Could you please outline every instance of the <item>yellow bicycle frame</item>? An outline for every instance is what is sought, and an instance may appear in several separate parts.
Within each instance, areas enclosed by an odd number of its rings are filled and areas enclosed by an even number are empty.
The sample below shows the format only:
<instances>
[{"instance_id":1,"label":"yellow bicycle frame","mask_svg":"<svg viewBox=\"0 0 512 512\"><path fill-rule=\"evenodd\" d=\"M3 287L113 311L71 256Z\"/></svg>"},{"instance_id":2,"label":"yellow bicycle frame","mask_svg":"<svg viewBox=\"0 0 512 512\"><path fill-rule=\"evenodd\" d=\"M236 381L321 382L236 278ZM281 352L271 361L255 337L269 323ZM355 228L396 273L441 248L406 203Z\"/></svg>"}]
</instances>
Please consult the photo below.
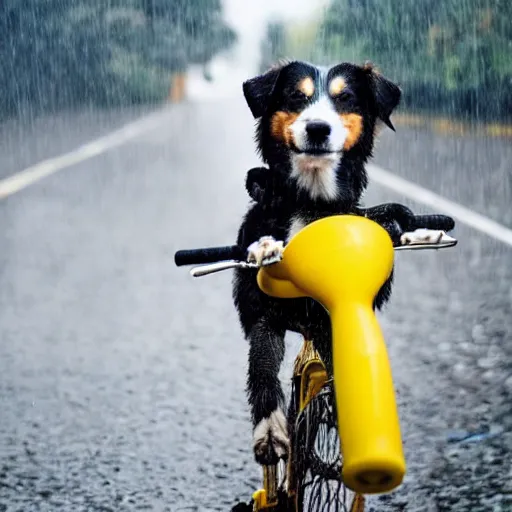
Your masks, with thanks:
<instances>
[{"instance_id":1,"label":"yellow bicycle frame","mask_svg":"<svg viewBox=\"0 0 512 512\"><path fill-rule=\"evenodd\" d=\"M258 284L267 295L282 298L310 297L321 303L330 314L332 329L334 385L338 415L338 424L343 460L343 480L347 487L360 494L371 494L391 491L401 483L406 469L391 370L382 333L373 308L373 302L377 293L390 274L393 266L394 252L390 237L382 227L367 218L348 215L326 217L310 224L296 234L285 247L282 262L259 269Z\"/></svg>"}]
</instances>

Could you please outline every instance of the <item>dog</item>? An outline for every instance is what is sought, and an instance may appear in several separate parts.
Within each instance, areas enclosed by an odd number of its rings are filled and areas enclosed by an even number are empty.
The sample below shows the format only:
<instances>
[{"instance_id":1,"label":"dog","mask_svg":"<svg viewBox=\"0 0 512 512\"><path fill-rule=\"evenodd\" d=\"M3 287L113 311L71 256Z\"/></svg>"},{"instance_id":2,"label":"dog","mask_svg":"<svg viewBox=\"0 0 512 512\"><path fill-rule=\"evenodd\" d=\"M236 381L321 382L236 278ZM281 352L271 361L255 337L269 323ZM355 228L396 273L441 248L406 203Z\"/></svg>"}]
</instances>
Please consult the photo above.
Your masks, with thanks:
<instances>
[{"instance_id":1,"label":"dog","mask_svg":"<svg viewBox=\"0 0 512 512\"><path fill-rule=\"evenodd\" d=\"M302 61L280 62L263 74L243 83L243 92L250 111L256 120L256 141L258 150L266 167L252 169L247 175L246 188L254 201L246 214L238 232L237 245L248 252L248 259L259 263L282 252L284 244L305 225L326 216L351 213L366 216L386 227L395 245L403 232L416 227L451 230L454 224L449 217L437 216L430 218L430 225L417 225L418 218L407 207L397 204L389 204L367 209L360 207L361 197L369 182L364 166L372 154L376 129L383 124L394 130L390 117L400 101L401 93L399 86L383 76L370 64L360 65L342 63L329 68L320 68ZM328 371L332 372L331 355L331 328L328 314L321 305L309 298L279 299L268 296L259 289L256 280L256 270L236 269L233 282L233 298L244 334L249 343L247 390L253 425L253 445L256 462L265 465L275 464L280 459L288 459L289 438L284 406L284 396L278 376L279 369L285 353L284 336L286 331L294 331L313 341ZM375 298L374 308L381 308L390 297L392 274Z\"/></svg>"}]
</instances>

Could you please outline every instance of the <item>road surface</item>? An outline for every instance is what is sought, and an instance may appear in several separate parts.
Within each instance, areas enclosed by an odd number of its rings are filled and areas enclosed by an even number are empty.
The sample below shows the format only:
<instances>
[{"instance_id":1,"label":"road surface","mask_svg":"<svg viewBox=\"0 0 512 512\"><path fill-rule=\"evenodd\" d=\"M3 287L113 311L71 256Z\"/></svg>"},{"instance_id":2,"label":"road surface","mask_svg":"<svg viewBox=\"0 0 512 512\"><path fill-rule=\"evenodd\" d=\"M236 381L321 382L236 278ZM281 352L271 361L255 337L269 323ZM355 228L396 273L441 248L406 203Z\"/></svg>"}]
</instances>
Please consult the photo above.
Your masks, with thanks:
<instances>
[{"instance_id":1,"label":"road surface","mask_svg":"<svg viewBox=\"0 0 512 512\"><path fill-rule=\"evenodd\" d=\"M246 499L259 484L260 469L253 463L250 447L251 430L244 392L247 351L232 305L229 272L193 281L186 269L173 267L173 252L180 248L232 243L248 200L243 186L246 169L259 163L253 149L252 122L248 109L237 99L180 105L168 111L161 125L124 145L47 178L0 202L0 512L71 511L227 511L239 499ZM460 224L455 232L461 243L454 250L397 254L397 275L392 302L381 316L397 388L408 469L405 485L391 495L370 499L370 510L445 511L512 511L512 248ZM384 133L376 151L376 162L510 226L510 141L460 138L435 135L425 130L404 128L396 134ZM35 162L62 153L141 114L130 111L106 115L92 114L43 119L28 130L11 122L0 130L2 177ZM365 204L399 200L423 213L426 208L378 186L371 186ZM286 380L299 339L288 336L288 358L282 374ZM453 439L480 432L491 434L453 443Z\"/></svg>"}]
</instances>

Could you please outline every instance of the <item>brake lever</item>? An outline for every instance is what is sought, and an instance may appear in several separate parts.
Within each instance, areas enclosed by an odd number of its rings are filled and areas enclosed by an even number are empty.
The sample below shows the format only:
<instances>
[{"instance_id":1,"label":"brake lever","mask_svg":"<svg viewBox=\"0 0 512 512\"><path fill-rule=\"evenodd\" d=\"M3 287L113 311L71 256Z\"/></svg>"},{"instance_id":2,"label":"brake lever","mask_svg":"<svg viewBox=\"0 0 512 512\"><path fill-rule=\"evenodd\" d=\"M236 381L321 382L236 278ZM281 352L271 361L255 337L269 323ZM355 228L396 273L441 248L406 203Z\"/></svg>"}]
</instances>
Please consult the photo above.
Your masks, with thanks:
<instances>
[{"instance_id":1,"label":"brake lever","mask_svg":"<svg viewBox=\"0 0 512 512\"><path fill-rule=\"evenodd\" d=\"M259 268L257 264L241 261L231 260L227 260L192 268L189 273L194 277L200 277L214 273L234 268L255 269Z\"/></svg>"}]
</instances>

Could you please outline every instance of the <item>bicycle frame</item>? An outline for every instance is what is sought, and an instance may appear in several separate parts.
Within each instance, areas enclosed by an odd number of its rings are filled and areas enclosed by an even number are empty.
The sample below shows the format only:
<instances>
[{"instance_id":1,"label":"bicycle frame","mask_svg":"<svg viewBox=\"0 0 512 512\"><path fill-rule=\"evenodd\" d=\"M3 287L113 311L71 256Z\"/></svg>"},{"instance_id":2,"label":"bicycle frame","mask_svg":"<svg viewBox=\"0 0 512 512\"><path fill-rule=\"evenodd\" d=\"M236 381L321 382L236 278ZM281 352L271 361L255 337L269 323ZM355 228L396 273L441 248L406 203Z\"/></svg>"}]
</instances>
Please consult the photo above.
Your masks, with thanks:
<instances>
[{"instance_id":1,"label":"bicycle frame","mask_svg":"<svg viewBox=\"0 0 512 512\"><path fill-rule=\"evenodd\" d=\"M457 245L457 240L440 231L421 229L404 234L399 245L394 248L388 233L377 223L367 218L353 215L336 215L318 220L308 225L292 237L285 247L281 260L273 257L261 267L255 262L221 259L220 254L235 254L233 247L177 251L175 258L177 265L190 264L190 260L214 262L191 269L191 275L197 277L232 268L258 269L257 282L263 293L279 298L311 297L324 306L330 315L332 332L333 383L342 460L342 477L344 485L355 493L349 512L364 512L364 495L388 492L400 486L406 470L392 376L383 336L373 308L374 298L392 271L395 249L437 249ZM302 412L308 404L322 389L329 377L325 368L313 345L314 340L306 340L295 360L294 377L299 381L297 412ZM253 493L253 511L269 510L281 505L276 466L265 466L263 488ZM294 468L290 462L287 469L288 491L284 506L295 510Z\"/></svg>"},{"instance_id":2,"label":"bicycle frame","mask_svg":"<svg viewBox=\"0 0 512 512\"><path fill-rule=\"evenodd\" d=\"M265 293L278 298L310 297L321 303L330 313L332 328L334 385L338 415L338 424L343 460L343 480L347 487L360 494L371 494L391 491L401 483L406 469L391 371L383 336L373 308L373 301L378 291L390 275L394 259L394 251L390 237L382 227L367 218L348 215L341 215L324 218L308 225L294 236L285 247L282 260L276 264L261 268L258 273L258 284Z\"/></svg>"},{"instance_id":3,"label":"bicycle frame","mask_svg":"<svg viewBox=\"0 0 512 512\"><path fill-rule=\"evenodd\" d=\"M300 415L327 382L329 377L324 365L318 353L314 348L312 341L304 339L300 350L295 359L294 364L293 378L298 380L299 387L298 392L299 398L297 411ZM253 493L253 512L259 512L272 510L281 505L278 494L278 466L263 466L263 487ZM286 470L287 484L287 501L293 503L292 510L298 510L296 499L295 469L292 464L291 457ZM352 497L349 512L364 512L365 502L364 495L357 493Z\"/></svg>"},{"instance_id":4,"label":"bicycle frame","mask_svg":"<svg viewBox=\"0 0 512 512\"><path fill-rule=\"evenodd\" d=\"M293 379L298 379L298 414L302 413L306 407L327 382L329 377L324 365L318 353L314 348L312 341L304 339L301 348L294 361ZM263 488L253 493L253 512L259 512L272 510L281 505L278 494L278 466L263 466ZM295 472L291 457L287 467L286 477L288 482L287 491L287 501L293 503L292 510L297 510ZM352 498L349 512L364 512L365 501L364 495L357 493Z\"/></svg>"}]
</instances>

